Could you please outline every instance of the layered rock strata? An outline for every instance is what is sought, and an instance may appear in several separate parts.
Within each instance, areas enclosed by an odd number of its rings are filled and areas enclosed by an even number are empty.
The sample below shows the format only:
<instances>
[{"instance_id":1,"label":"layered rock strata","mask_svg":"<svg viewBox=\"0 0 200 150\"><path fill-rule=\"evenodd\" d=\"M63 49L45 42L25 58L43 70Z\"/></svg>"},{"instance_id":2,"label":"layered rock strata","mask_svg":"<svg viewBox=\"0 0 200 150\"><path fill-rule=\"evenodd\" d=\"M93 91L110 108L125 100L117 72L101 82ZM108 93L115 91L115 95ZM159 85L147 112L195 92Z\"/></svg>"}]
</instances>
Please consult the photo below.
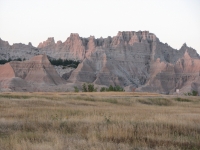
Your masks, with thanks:
<instances>
[{"instance_id":1,"label":"layered rock strata","mask_svg":"<svg viewBox=\"0 0 200 150\"><path fill-rule=\"evenodd\" d=\"M178 50L174 49L167 44L162 43L154 34L147 31L140 31L136 32L132 31L126 31L124 32L119 32L115 37L99 38L96 39L93 35L88 38L83 38L76 34L71 34L69 38L64 42L59 41L55 43L54 38L49 38L45 41L39 44L37 48L33 48L31 44L21 46L26 52L22 50L27 57L33 56L38 54L46 54L53 59L64 59L79 60L81 62L75 70L67 72L66 73L58 68L59 74L69 82L74 83L81 83L85 82L92 83L99 85L119 85L125 87L129 87L130 90L137 88L136 91L147 91L168 94L174 94L177 88L182 92L187 92L194 90L199 91L200 79L200 56L193 48L189 47L185 44ZM13 58L17 58L18 54L9 49L16 46L10 46L7 42L0 40L0 59L4 58L8 59L11 55ZM19 76L23 79L24 71L18 71L21 72ZM36 76L33 71L31 79L30 80ZM24 58L20 53L19 57ZM50 70L48 73L53 74ZM17 66L13 68L19 68ZM29 80L28 76L26 80Z\"/></svg>"},{"instance_id":2,"label":"layered rock strata","mask_svg":"<svg viewBox=\"0 0 200 150\"><path fill-rule=\"evenodd\" d=\"M130 85L133 89L138 88L137 91L148 91L161 93L168 94L172 94L178 89L182 89L183 92L194 90L198 90L199 81L200 63L200 58L197 52L193 49L184 44L179 51L172 48L166 44L161 43L157 37L153 34L146 31L142 32L119 32L118 35L112 38L110 37L103 39L102 38L98 39L90 38L87 48L85 58L81 64L72 73L68 81L72 82L76 82L76 81L93 83L103 85L119 85L125 87Z\"/></svg>"},{"instance_id":3,"label":"layered rock strata","mask_svg":"<svg viewBox=\"0 0 200 150\"><path fill-rule=\"evenodd\" d=\"M20 62L18 61L13 61L4 65L0 65L0 88L1 90L22 91L37 91L38 86L55 86L60 84L64 84L66 83L58 74L55 69L50 63L46 55L38 55L29 60Z\"/></svg>"}]
</instances>

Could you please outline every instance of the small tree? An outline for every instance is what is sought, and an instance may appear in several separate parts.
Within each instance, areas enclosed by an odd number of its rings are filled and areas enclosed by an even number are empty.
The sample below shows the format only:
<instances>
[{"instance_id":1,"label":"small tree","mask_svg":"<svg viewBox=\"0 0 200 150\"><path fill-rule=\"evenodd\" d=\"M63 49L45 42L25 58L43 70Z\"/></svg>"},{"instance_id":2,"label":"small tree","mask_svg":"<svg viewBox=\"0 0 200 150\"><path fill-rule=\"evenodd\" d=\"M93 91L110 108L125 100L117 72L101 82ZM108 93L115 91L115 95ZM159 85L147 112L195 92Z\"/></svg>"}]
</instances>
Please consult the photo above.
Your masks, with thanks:
<instances>
[{"instance_id":1,"label":"small tree","mask_svg":"<svg viewBox=\"0 0 200 150\"><path fill-rule=\"evenodd\" d=\"M94 90L94 85L92 84L88 84L88 92L93 92Z\"/></svg>"},{"instance_id":2,"label":"small tree","mask_svg":"<svg viewBox=\"0 0 200 150\"><path fill-rule=\"evenodd\" d=\"M112 85L110 85L108 89L108 91L114 91L114 89Z\"/></svg>"},{"instance_id":3,"label":"small tree","mask_svg":"<svg viewBox=\"0 0 200 150\"><path fill-rule=\"evenodd\" d=\"M193 96L197 96L198 94L198 92L193 90L192 93Z\"/></svg>"},{"instance_id":4,"label":"small tree","mask_svg":"<svg viewBox=\"0 0 200 150\"><path fill-rule=\"evenodd\" d=\"M116 86L115 87L115 91L124 91L124 89L118 85Z\"/></svg>"},{"instance_id":5,"label":"small tree","mask_svg":"<svg viewBox=\"0 0 200 150\"><path fill-rule=\"evenodd\" d=\"M88 90L86 85L85 82L82 86L82 91L84 92L88 92Z\"/></svg>"},{"instance_id":6,"label":"small tree","mask_svg":"<svg viewBox=\"0 0 200 150\"><path fill-rule=\"evenodd\" d=\"M97 92L97 88L94 87L94 84L85 84L85 82L82 86L82 91L85 92Z\"/></svg>"}]
</instances>

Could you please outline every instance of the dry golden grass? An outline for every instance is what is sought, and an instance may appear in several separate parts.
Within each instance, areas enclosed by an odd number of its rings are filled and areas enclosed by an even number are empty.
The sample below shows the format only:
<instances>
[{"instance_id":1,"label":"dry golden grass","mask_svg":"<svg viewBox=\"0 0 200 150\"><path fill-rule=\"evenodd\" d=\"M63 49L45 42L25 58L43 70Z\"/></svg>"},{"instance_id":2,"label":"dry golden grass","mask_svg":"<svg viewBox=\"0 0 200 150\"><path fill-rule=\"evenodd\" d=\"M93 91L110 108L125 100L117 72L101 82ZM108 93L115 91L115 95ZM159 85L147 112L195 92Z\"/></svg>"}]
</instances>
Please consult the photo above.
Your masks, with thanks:
<instances>
[{"instance_id":1,"label":"dry golden grass","mask_svg":"<svg viewBox=\"0 0 200 150\"><path fill-rule=\"evenodd\" d=\"M174 149L196 150L200 149L200 97L184 97L166 96L149 93L141 93L111 92L101 93L97 92L95 93L0 93L0 150L63 150L72 150L76 149L81 150L117 150L138 150L159 149L163 150Z\"/></svg>"}]
</instances>

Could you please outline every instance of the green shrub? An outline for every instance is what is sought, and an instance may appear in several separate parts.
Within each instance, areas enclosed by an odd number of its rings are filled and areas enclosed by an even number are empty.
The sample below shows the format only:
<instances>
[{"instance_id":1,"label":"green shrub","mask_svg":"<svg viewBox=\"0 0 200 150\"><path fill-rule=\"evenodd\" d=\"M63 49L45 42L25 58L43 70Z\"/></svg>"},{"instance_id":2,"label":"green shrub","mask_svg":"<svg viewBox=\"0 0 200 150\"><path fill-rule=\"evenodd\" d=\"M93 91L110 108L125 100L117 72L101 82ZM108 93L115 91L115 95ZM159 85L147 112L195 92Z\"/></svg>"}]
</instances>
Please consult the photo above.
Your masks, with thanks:
<instances>
[{"instance_id":1,"label":"green shrub","mask_svg":"<svg viewBox=\"0 0 200 150\"><path fill-rule=\"evenodd\" d=\"M116 86L112 86L111 84L108 88L102 87L100 90L100 92L104 92L107 91L107 92L111 91L115 91L120 92L124 91L124 89L118 85Z\"/></svg>"},{"instance_id":2,"label":"green shrub","mask_svg":"<svg viewBox=\"0 0 200 150\"><path fill-rule=\"evenodd\" d=\"M190 96L198 96L198 92L194 90L191 92L186 93L183 95Z\"/></svg>"},{"instance_id":3,"label":"green shrub","mask_svg":"<svg viewBox=\"0 0 200 150\"><path fill-rule=\"evenodd\" d=\"M193 90L192 93L193 96L197 96L198 94L198 92Z\"/></svg>"},{"instance_id":4,"label":"green shrub","mask_svg":"<svg viewBox=\"0 0 200 150\"><path fill-rule=\"evenodd\" d=\"M82 86L82 91L84 92L88 92L86 84L84 83Z\"/></svg>"},{"instance_id":5,"label":"green shrub","mask_svg":"<svg viewBox=\"0 0 200 150\"><path fill-rule=\"evenodd\" d=\"M110 85L108 88L102 87L101 86L100 92L103 92L108 91L106 92L113 91L121 92L125 90L121 87L117 85L118 86L114 86ZM84 83L82 86L82 91L85 92L97 92L97 88L95 88L93 84L89 83L88 84Z\"/></svg>"},{"instance_id":6,"label":"green shrub","mask_svg":"<svg viewBox=\"0 0 200 150\"><path fill-rule=\"evenodd\" d=\"M94 90L94 85L92 84L88 84L88 92L93 92Z\"/></svg>"},{"instance_id":7,"label":"green shrub","mask_svg":"<svg viewBox=\"0 0 200 150\"><path fill-rule=\"evenodd\" d=\"M79 92L79 91L78 87L74 86L74 92Z\"/></svg>"},{"instance_id":8,"label":"green shrub","mask_svg":"<svg viewBox=\"0 0 200 150\"><path fill-rule=\"evenodd\" d=\"M105 86L104 88L103 86L100 90L100 92L105 92L106 90Z\"/></svg>"},{"instance_id":9,"label":"green shrub","mask_svg":"<svg viewBox=\"0 0 200 150\"><path fill-rule=\"evenodd\" d=\"M108 89L108 91L114 91L114 89L112 85L110 85Z\"/></svg>"},{"instance_id":10,"label":"green shrub","mask_svg":"<svg viewBox=\"0 0 200 150\"><path fill-rule=\"evenodd\" d=\"M85 92L97 92L97 88L95 88L93 84L90 84L90 83L86 85L85 82L82 86L82 91Z\"/></svg>"},{"instance_id":11,"label":"green shrub","mask_svg":"<svg viewBox=\"0 0 200 150\"><path fill-rule=\"evenodd\" d=\"M121 87L117 85L117 86L114 87L114 91L123 91L125 90Z\"/></svg>"}]
</instances>

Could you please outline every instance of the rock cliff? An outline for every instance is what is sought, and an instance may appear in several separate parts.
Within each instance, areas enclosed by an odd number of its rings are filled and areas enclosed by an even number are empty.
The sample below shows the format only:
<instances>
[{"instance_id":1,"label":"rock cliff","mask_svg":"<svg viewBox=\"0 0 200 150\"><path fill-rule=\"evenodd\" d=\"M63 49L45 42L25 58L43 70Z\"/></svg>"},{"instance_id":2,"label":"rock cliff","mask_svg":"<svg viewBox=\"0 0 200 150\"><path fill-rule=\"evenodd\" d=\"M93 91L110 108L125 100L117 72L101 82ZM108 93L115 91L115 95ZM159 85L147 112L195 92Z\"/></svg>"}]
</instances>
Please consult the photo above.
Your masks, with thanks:
<instances>
[{"instance_id":1,"label":"rock cliff","mask_svg":"<svg viewBox=\"0 0 200 150\"><path fill-rule=\"evenodd\" d=\"M182 92L185 92L198 89L200 66L200 58L197 52L193 49L189 47L185 44L178 50L174 49L167 44L163 44L155 35L146 31L140 31L138 32L118 32L117 36L105 38L95 39L90 37L87 47L85 58L79 66L72 73L68 81L71 82L78 82L76 81L93 83L101 85L119 85L124 87L128 86L134 88L138 88L137 91L148 91L161 93L168 94L173 94L177 89L181 89Z\"/></svg>"},{"instance_id":2,"label":"rock cliff","mask_svg":"<svg viewBox=\"0 0 200 150\"><path fill-rule=\"evenodd\" d=\"M55 59L59 59L59 58L63 59L76 60L83 60L85 55L85 51L84 40L83 38L80 38L78 34L71 34L69 38L63 43L60 41L59 41L56 43L55 44L54 38L49 38L45 41L44 42L39 44L38 47L39 50L41 54L45 54Z\"/></svg>"},{"instance_id":3,"label":"rock cliff","mask_svg":"<svg viewBox=\"0 0 200 150\"><path fill-rule=\"evenodd\" d=\"M40 54L45 54L54 59L64 59L79 60L81 62L75 70L66 69L66 71L61 69L63 67L56 67L60 75L67 80L66 86L84 82L93 83L97 85L119 85L125 87L129 87L129 90L136 89L138 91L145 91L162 93L167 94L174 94L177 88L183 93L193 90L200 91L200 56L193 48L189 47L185 44L178 50L174 49L167 44L162 43L155 34L144 31L134 32L136 31L119 31L115 37L108 36L107 38L96 38L93 36L84 39L77 34L71 34L69 38L64 42L59 41L55 43L54 38L49 38L45 41L39 44L37 48L33 47L31 43L27 45L21 44L13 44L11 47L7 41L0 40L0 59L19 58L28 58ZM35 71L28 69L29 71L19 69L21 64L20 62L14 63L10 62L8 66L14 69L15 76L29 83L33 82L53 84L57 85L64 82L56 74L55 69L49 68L42 63L45 70ZM2 79L6 76L13 76L12 72L8 73L0 73ZM38 56L33 59L37 58L41 61L44 56ZM39 77L41 74L44 78L41 80ZM29 69L32 65L25 67ZM49 76L44 77L47 73ZM51 75L53 75L53 81L52 79ZM47 61L46 57L44 60Z\"/></svg>"}]
</instances>

